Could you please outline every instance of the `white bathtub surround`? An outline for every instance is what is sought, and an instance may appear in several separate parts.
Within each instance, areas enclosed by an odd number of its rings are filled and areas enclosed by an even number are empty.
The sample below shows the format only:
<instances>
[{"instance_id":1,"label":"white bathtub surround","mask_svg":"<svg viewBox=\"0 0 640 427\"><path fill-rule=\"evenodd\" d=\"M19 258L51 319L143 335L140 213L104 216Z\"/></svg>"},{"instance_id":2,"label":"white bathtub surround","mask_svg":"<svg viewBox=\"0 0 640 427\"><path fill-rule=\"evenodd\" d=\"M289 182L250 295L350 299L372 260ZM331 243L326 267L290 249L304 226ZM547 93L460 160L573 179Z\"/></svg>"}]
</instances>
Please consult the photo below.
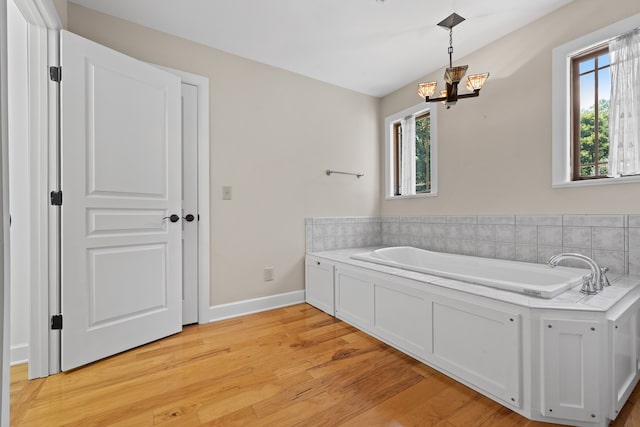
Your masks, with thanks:
<instances>
[{"instance_id":1,"label":"white bathtub surround","mask_svg":"<svg viewBox=\"0 0 640 427\"><path fill-rule=\"evenodd\" d=\"M581 295L579 284L550 300L354 259L353 254L370 251L375 248L354 248L307 254L307 295L312 294L327 303L317 305L307 297L307 301L468 386L508 408L530 419L576 426L607 426L616 417L638 381L640 370L637 363L640 340L636 332L640 311L640 279L627 276L619 278L596 295Z\"/></svg>"},{"instance_id":2,"label":"white bathtub surround","mask_svg":"<svg viewBox=\"0 0 640 427\"><path fill-rule=\"evenodd\" d=\"M625 242L627 249L628 274L640 276L640 215L629 215L628 220L628 227L625 231Z\"/></svg>"},{"instance_id":3,"label":"white bathtub surround","mask_svg":"<svg viewBox=\"0 0 640 427\"><path fill-rule=\"evenodd\" d=\"M379 245L381 236L380 229L380 223L381 219L378 217L316 217L305 219L306 235L306 251L309 252L354 247L361 247Z\"/></svg>"},{"instance_id":4,"label":"white bathtub surround","mask_svg":"<svg viewBox=\"0 0 640 427\"><path fill-rule=\"evenodd\" d=\"M368 242L361 245L349 243L357 239L354 232L350 237L340 237L338 224L358 219L353 217L307 218L307 252L368 245L394 246L410 246L435 251L500 259L539 263L545 263L552 255L564 252L578 253L591 257L600 265L609 267L611 273L640 275L640 215L593 215L546 215L423 216L415 217L368 217L360 219L372 222L366 235L360 235L360 241ZM563 265L583 267L574 261L563 261Z\"/></svg>"}]
</instances>

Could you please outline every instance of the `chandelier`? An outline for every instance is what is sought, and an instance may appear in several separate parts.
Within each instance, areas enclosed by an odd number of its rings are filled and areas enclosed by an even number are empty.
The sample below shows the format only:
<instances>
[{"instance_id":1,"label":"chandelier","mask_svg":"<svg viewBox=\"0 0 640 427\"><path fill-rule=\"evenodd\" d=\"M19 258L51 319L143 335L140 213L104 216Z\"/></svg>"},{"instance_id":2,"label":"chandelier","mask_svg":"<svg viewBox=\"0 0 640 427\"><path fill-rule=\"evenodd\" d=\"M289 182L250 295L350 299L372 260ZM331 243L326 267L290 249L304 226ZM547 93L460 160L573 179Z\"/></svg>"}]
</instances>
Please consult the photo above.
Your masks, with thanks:
<instances>
[{"instance_id":1,"label":"chandelier","mask_svg":"<svg viewBox=\"0 0 640 427\"><path fill-rule=\"evenodd\" d=\"M458 99L477 97L482 87L489 76L489 73L476 74L468 76L465 86L470 92L468 93L458 94L458 85L466 73L469 65L458 66L454 67L452 64L452 55L453 51L452 38L453 27L464 21L466 19L454 13L436 25L449 29L449 46L448 50L449 58L449 66L445 71L444 78L446 85L446 89L441 90L436 98L431 98L436 90L437 82L433 81L419 84L418 89L419 96L424 98L426 102L442 102L449 109L451 105L455 105Z\"/></svg>"}]
</instances>

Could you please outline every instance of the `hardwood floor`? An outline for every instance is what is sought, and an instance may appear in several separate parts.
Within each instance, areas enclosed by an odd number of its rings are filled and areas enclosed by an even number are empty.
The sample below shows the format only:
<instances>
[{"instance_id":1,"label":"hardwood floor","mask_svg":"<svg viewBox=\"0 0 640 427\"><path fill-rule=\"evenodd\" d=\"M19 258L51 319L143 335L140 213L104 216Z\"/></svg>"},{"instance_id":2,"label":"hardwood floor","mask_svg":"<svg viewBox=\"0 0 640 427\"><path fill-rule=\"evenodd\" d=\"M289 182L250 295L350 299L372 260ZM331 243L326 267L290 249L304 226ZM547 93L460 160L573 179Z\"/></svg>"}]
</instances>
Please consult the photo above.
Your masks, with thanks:
<instances>
[{"instance_id":1,"label":"hardwood floor","mask_svg":"<svg viewBox=\"0 0 640 427\"><path fill-rule=\"evenodd\" d=\"M465 426L507 426L548 427L552 424L532 422L411 358L306 304L302 304L211 324L188 326L182 333L126 352L73 371L31 381L26 381L26 364L11 368L11 426L247 426ZM640 389L636 389L613 426L640 426Z\"/></svg>"}]
</instances>

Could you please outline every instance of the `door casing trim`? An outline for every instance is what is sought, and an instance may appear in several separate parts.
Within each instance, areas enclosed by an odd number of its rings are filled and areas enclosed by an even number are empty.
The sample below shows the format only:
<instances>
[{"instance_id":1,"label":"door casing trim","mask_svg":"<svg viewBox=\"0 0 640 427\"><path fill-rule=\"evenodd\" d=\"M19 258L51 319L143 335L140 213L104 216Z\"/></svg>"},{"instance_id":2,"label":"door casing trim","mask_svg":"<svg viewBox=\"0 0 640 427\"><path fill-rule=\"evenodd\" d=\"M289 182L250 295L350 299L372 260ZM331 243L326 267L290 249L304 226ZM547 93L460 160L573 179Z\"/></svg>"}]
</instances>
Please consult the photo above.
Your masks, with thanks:
<instances>
[{"instance_id":1,"label":"door casing trim","mask_svg":"<svg viewBox=\"0 0 640 427\"><path fill-rule=\"evenodd\" d=\"M28 374L29 378L45 377L58 371L58 358L49 356L57 353L59 332L49 330L49 313L57 310L58 256L56 241L58 213L48 205L46 195L52 186L57 186L57 171L55 165L57 161L57 98L56 87L52 85L47 74L42 70L47 70L49 66L58 64L57 45L57 31L62 28L62 23L51 0L14 0L28 24L28 71L29 97L28 101L29 151L30 178L29 189L29 197L32 208L29 221L30 235L29 247L30 254L28 262L31 273L29 307L29 336L28 357L29 361Z\"/></svg>"}]
</instances>

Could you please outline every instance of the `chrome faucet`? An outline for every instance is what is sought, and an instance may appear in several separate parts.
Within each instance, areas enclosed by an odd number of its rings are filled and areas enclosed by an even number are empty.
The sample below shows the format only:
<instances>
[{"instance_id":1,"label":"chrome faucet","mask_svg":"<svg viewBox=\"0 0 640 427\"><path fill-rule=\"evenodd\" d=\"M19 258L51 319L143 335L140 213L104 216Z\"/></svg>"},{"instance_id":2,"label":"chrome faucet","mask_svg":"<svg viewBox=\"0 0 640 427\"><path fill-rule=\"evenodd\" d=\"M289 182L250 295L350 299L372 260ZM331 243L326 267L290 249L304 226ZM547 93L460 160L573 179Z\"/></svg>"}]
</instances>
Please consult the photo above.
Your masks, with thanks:
<instances>
[{"instance_id":1,"label":"chrome faucet","mask_svg":"<svg viewBox=\"0 0 640 427\"><path fill-rule=\"evenodd\" d=\"M583 284L580 292L585 294L592 295L597 294L598 291L602 290L603 286L610 286L604 274L609 269L603 268L601 269L594 260L581 254L573 253L563 253L553 256L547 261L547 265L553 268L557 266L562 259L573 259L582 261L588 264L591 269L591 274L583 276ZM604 277L604 283L603 280L603 275Z\"/></svg>"}]
</instances>

